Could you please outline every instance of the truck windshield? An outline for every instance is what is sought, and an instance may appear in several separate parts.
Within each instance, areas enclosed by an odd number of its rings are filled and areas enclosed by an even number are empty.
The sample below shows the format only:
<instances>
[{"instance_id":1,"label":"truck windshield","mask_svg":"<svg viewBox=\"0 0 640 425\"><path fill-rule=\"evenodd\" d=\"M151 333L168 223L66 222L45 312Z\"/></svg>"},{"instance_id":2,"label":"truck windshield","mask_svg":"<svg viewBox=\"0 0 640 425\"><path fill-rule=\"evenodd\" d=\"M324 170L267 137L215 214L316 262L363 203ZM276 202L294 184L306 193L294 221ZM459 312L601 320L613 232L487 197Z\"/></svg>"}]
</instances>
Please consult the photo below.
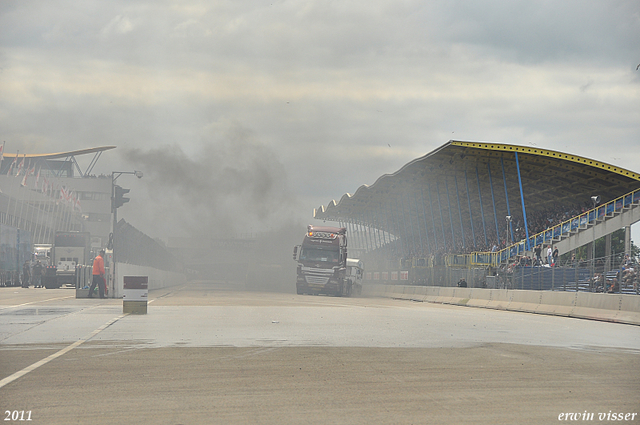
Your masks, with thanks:
<instances>
[{"instance_id":1,"label":"truck windshield","mask_svg":"<svg viewBox=\"0 0 640 425\"><path fill-rule=\"evenodd\" d=\"M300 260L310 261L331 262L338 262L338 250L330 250L314 248L308 248L304 247L300 255Z\"/></svg>"}]
</instances>

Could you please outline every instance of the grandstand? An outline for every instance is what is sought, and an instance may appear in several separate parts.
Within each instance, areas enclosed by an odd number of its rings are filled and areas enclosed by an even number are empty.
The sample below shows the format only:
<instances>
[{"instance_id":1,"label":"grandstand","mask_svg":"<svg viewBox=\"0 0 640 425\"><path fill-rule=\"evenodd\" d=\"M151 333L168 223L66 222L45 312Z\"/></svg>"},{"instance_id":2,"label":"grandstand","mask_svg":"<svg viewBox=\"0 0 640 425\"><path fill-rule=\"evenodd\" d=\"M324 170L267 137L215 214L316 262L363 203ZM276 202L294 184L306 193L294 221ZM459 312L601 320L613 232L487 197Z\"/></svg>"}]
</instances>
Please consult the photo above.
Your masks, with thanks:
<instances>
[{"instance_id":1,"label":"grandstand","mask_svg":"<svg viewBox=\"0 0 640 425\"><path fill-rule=\"evenodd\" d=\"M351 235L350 244L367 257L372 280L381 280L386 270L389 281L395 269L398 281L403 278L418 283L450 285L458 270L478 270L477 275L490 275L516 261L531 266L535 245L552 245L562 254L575 253L579 247L592 244L594 240L604 237L610 247L610 234L621 228L626 229L625 253L631 254L630 225L640 220L640 174L598 161L571 154L526 146L464 141L450 141L429 154L411 161L395 173L381 176L372 186L361 186L353 195L345 194L340 200L314 210L314 218L338 222L347 227ZM586 265L591 265L589 277L574 278L570 281L589 280L591 288L598 272L602 275L618 265L610 258L602 262L604 267L597 271L593 250L586 249ZM437 266L447 266L446 273L438 275ZM425 267L421 278L415 267Z\"/></svg>"}]
</instances>

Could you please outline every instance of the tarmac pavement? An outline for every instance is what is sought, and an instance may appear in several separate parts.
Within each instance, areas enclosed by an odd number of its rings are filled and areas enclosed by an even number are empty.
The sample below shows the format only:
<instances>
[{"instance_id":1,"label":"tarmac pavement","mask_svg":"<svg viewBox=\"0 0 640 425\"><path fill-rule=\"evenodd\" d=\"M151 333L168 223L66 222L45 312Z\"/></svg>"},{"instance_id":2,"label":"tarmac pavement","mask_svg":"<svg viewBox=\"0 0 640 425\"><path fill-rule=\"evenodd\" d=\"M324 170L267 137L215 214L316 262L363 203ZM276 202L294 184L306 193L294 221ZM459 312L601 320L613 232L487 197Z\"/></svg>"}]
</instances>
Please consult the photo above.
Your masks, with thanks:
<instances>
[{"instance_id":1,"label":"tarmac pavement","mask_svg":"<svg viewBox=\"0 0 640 425\"><path fill-rule=\"evenodd\" d=\"M148 315L122 315L122 300L76 299L72 290L0 288L0 406L5 420L29 413L32 424L298 424L374 424L542 424L563 422L569 413L582 415L582 422L609 423L606 414L621 413L625 423L640 423L640 327L567 318L386 299L300 296L294 294L242 292L210 281L150 292Z\"/></svg>"}]
</instances>

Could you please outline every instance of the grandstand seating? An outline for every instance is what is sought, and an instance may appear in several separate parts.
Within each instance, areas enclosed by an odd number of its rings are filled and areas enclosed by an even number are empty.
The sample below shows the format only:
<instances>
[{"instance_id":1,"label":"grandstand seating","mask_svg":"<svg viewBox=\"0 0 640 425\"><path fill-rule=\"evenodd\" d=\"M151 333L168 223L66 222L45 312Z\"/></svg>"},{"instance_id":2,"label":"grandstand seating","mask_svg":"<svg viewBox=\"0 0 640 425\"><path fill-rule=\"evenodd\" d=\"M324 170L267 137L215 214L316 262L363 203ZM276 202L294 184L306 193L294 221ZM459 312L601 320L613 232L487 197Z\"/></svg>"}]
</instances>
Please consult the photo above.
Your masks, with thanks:
<instances>
[{"instance_id":1,"label":"grandstand seating","mask_svg":"<svg viewBox=\"0 0 640 425\"><path fill-rule=\"evenodd\" d=\"M525 255L531 256L531 252L534 246L552 244L559 249L560 254L570 251L591 242L594 238L598 238L620 228L640 220L640 190L636 190L572 218L533 236L529 237L529 245L526 239L516 243L497 252L471 253L471 264L480 265L498 265L518 256Z\"/></svg>"}]
</instances>

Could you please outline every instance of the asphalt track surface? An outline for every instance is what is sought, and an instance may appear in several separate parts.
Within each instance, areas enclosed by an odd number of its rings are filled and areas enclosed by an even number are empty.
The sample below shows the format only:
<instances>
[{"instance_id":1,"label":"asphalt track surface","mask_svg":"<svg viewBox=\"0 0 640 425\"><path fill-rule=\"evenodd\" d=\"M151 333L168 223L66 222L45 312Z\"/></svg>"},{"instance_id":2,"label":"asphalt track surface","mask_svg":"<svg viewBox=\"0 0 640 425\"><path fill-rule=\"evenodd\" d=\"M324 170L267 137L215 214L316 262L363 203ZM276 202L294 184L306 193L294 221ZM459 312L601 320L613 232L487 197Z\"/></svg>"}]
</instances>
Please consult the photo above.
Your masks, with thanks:
<instances>
[{"instance_id":1,"label":"asphalt track surface","mask_svg":"<svg viewBox=\"0 0 640 425\"><path fill-rule=\"evenodd\" d=\"M374 298L340 298L274 293L241 292L210 281L150 292L148 315L122 315L122 300L76 299L71 289L0 288L0 404L3 423L62 424L561 424L560 414L579 414L581 423L640 423L640 327L635 326L532 314ZM610 421L613 414L622 414L623 421Z\"/></svg>"}]
</instances>

